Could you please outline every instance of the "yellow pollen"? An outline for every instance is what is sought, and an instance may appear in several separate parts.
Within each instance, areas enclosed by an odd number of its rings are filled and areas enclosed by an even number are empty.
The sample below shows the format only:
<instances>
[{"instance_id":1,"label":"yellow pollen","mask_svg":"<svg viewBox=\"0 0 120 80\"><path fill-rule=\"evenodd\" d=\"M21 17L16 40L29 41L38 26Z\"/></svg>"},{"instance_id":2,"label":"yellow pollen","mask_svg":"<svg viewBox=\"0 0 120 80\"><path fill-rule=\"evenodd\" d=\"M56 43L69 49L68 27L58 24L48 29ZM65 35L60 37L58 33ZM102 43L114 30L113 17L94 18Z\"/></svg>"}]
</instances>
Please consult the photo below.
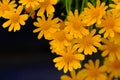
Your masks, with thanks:
<instances>
[{"instance_id":1,"label":"yellow pollen","mask_svg":"<svg viewBox=\"0 0 120 80\"><path fill-rule=\"evenodd\" d=\"M51 24L50 23L52 22L48 21L44 21L42 27L44 30L48 30L50 28Z\"/></svg>"}]
</instances>

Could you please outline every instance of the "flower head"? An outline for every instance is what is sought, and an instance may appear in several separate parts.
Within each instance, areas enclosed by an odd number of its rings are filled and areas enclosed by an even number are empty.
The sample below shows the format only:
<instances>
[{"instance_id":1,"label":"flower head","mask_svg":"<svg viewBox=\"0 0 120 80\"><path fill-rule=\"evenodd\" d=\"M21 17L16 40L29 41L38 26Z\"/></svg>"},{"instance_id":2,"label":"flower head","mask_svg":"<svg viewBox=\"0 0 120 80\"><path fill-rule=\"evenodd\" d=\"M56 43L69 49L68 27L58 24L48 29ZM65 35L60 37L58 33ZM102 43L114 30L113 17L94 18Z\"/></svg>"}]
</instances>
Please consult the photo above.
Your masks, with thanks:
<instances>
[{"instance_id":1,"label":"flower head","mask_svg":"<svg viewBox=\"0 0 120 80\"><path fill-rule=\"evenodd\" d=\"M111 78L116 78L120 77L120 60L117 60L117 59L113 61L112 61L107 58L106 58L104 62L104 64L107 68L107 72L108 72Z\"/></svg>"},{"instance_id":2,"label":"flower head","mask_svg":"<svg viewBox=\"0 0 120 80\"><path fill-rule=\"evenodd\" d=\"M101 20L104 14L105 14L105 10L107 9L107 6L105 6L105 2L104 2L100 4L100 0L97 0L96 5L96 7L94 7L89 1L88 4L88 8L85 8L82 14L84 15L84 22L87 23L88 26L93 25L95 23L100 24L101 22Z\"/></svg>"},{"instance_id":3,"label":"flower head","mask_svg":"<svg viewBox=\"0 0 120 80\"><path fill-rule=\"evenodd\" d=\"M120 60L120 44L116 43L115 42L113 39L107 39L109 40L105 39L102 39L103 45L102 44L99 48L102 52L103 50L102 55L103 57L108 56L109 59L113 61L113 60L118 59Z\"/></svg>"},{"instance_id":4,"label":"flower head","mask_svg":"<svg viewBox=\"0 0 120 80\"><path fill-rule=\"evenodd\" d=\"M83 80L79 78L78 77L74 69L73 71L70 71L70 75L72 76L64 75L62 75L60 79L61 80Z\"/></svg>"},{"instance_id":5,"label":"flower head","mask_svg":"<svg viewBox=\"0 0 120 80\"><path fill-rule=\"evenodd\" d=\"M15 7L18 5L16 5L14 0L10 1L11 0L1 0L0 3L0 17L6 12L4 11L8 11L15 10Z\"/></svg>"},{"instance_id":6,"label":"flower head","mask_svg":"<svg viewBox=\"0 0 120 80\"><path fill-rule=\"evenodd\" d=\"M50 47L52 50L52 52L56 52L56 53L61 50L63 50L66 46L70 46L72 38L72 36L70 34L66 33L62 30L60 31L58 31L53 34L52 37L53 38L51 42L50 40L50 43L51 47Z\"/></svg>"},{"instance_id":7,"label":"flower head","mask_svg":"<svg viewBox=\"0 0 120 80\"><path fill-rule=\"evenodd\" d=\"M6 11L4 15L2 16L6 19L10 19L4 23L3 22L3 26L2 24L3 28L5 28L9 27L8 31L10 31L14 30L14 32L18 30L20 30L21 26L20 28L20 24L23 25L25 25L25 21L28 19L28 15L26 14L21 14L20 16L21 11L22 13L23 7L21 6L19 6L16 11Z\"/></svg>"},{"instance_id":8,"label":"flower head","mask_svg":"<svg viewBox=\"0 0 120 80\"><path fill-rule=\"evenodd\" d=\"M82 76L83 80L106 80L107 78L107 76L105 72L106 71L106 67L104 66L100 66L100 61L98 60L95 61L95 63L91 60L89 60L88 63L87 63L83 66L86 68L84 68L80 71L78 73L79 76Z\"/></svg>"},{"instance_id":9,"label":"flower head","mask_svg":"<svg viewBox=\"0 0 120 80\"><path fill-rule=\"evenodd\" d=\"M34 22L33 24L38 28L34 30L33 29L33 33L35 33L39 32L38 37L38 39L41 39L44 34L45 39L49 39L48 40L52 39L52 34L56 32L58 30L59 26L58 21L59 23L59 18L56 18L52 19L53 17L53 15L49 15L47 20L46 20L44 15L42 15L42 16L37 18L37 21L39 22Z\"/></svg>"},{"instance_id":10,"label":"flower head","mask_svg":"<svg viewBox=\"0 0 120 80\"><path fill-rule=\"evenodd\" d=\"M115 3L113 4L109 4L110 7L114 9L120 10L120 0L111 0Z\"/></svg>"},{"instance_id":11,"label":"flower head","mask_svg":"<svg viewBox=\"0 0 120 80\"><path fill-rule=\"evenodd\" d=\"M39 4L39 2L43 2L45 0L20 0L19 3L21 3L21 4L26 6L26 8L32 7L33 9L37 7L36 6L40 5Z\"/></svg>"},{"instance_id":12,"label":"flower head","mask_svg":"<svg viewBox=\"0 0 120 80\"><path fill-rule=\"evenodd\" d=\"M83 17L80 17L82 16L78 14L78 10L75 10L74 13L74 15L71 11L68 16L67 19L69 20L64 23L66 24L65 31L68 32L76 38L80 37L78 38L80 38L84 35L88 35L89 33L88 29L86 29L86 25L83 23L82 22Z\"/></svg>"},{"instance_id":13,"label":"flower head","mask_svg":"<svg viewBox=\"0 0 120 80\"><path fill-rule=\"evenodd\" d=\"M78 52L83 52L83 50L85 55L90 54L91 56L93 52L97 52L97 48L95 47L100 47L101 46L100 42L101 40L101 36L99 35L95 35L96 31L97 30L92 30L91 33L85 36L84 36L81 38L76 39L76 45L75 43L74 48L78 48Z\"/></svg>"},{"instance_id":14,"label":"flower head","mask_svg":"<svg viewBox=\"0 0 120 80\"><path fill-rule=\"evenodd\" d=\"M55 67L59 68L57 69L59 70L63 69L65 74L67 72L69 71L67 70L72 71L74 69L82 68L81 67L80 61L83 60L84 60L84 55L77 52L72 49L73 48L68 47L63 50L59 52L59 54L60 56L54 59L53 62L57 63L55 65Z\"/></svg>"},{"instance_id":15,"label":"flower head","mask_svg":"<svg viewBox=\"0 0 120 80\"><path fill-rule=\"evenodd\" d=\"M107 11L106 15L104 15L102 21L101 20L101 24L97 25L97 27L101 28L99 32L100 34L104 33L104 38L110 37L114 37L115 32L119 32L120 34L120 23L119 25L120 21L120 15L118 11L113 10L111 11Z\"/></svg>"},{"instance_id":16,"label":"flower head","mask_svg":"<svg viewBox=\"0 0 120 80\"><path fill-rule=\"evenodd\" d=\"M40 8L37 14L37 16L40 16L44 14L44 13L46 9L47 15L52 14L53 14L54 11L55 13L55 9L53 5L57 4L57 1L59 0L44 0L44 2L40 2L39 4Z\"/></svg>"}]
</instances>

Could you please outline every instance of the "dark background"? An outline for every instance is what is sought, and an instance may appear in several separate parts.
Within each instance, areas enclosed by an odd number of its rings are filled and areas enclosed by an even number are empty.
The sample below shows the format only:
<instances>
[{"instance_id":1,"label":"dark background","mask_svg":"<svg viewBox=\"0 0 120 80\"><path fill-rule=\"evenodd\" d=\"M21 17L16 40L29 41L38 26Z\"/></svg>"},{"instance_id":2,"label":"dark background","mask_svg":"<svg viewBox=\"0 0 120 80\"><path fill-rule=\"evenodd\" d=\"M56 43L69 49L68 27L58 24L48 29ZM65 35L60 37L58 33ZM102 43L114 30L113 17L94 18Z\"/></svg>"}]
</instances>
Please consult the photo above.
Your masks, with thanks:
<instances>
[{"instance_id":1,"label":"dark background","mask_svg":"<svg viewBox=\"0 0 120 80\"><path fill-rule=\"evenodd\" d=\"M6 20L0 18L0 80L59 80L60 76L62 75L62 71L59 71L54 67L54 63L52 62L53 58L55 58L56 55L51 53L49 47L49 41L48 41L43 38L39 40L37 39L37 35L39 34L33 34L33 30L36 28L33 26L33 22L37 19L33 20L30 18L26 21L26 25L25 26L21 26L21 30L14 33L15 32L8 32L8 28L4 29L3 27L2 29L2 25ZM61 16L61 11L65 9L59 9L60 6L61 8L61 4L58 4L55 8L57 7L55 14L55 18L57 16Z\"/></svg>"}]
</instances>

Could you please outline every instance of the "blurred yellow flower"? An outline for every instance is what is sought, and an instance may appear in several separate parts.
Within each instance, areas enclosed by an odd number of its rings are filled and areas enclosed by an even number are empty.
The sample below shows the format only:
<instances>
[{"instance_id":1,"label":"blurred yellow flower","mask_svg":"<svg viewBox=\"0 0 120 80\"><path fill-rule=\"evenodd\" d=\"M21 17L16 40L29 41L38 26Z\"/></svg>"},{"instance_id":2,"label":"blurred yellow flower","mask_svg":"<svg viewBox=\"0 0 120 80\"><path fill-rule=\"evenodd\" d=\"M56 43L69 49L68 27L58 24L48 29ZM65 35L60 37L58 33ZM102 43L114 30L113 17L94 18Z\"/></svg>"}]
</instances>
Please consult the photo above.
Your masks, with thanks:
<instances>
[{"instance_id":1,"label":"blurred yellow flower","mask_svg":"<svg viewBox=\"0 0 120 80\"><path fill-rule=\"evenodd\" d=\"M102 55L103 57L108 56L109 59L113 61L113 60L118 59L120 60L120 44L116 43L115 42L113 39L109 38L108 40L106 39L102 39L103 45L102 45L98 48L102 51Z\"/></svg>"},{"instance_id":2,"label":"blurred yellow flower","mask_svg":"<svg viewBox=\"0 0 120 80\"><path fill-rule=\"evenodd\" d=\"M52 19L53 17L53 15L49 15L47 19L46 19L44 15L42 15L42 16L37 18L37 22L35 22L33 23L36 28L37 26L37 29L33 30L33 33L35 33L39 32L38 37L38 39L41 39L44 34L45 39L50 40L52 39L52 34L56 32L58 30L59 26L58 21L59 23L59 18L56 18Z\"/></svg>"},{"instance_id":3,"label":"blurred yellow flower","mask_svg":"<svg viewBox=\"0 0 120 80\"><path fill-rule=\"evenodd\" d=\"M109 6L114 9L120 10L120 0L111 0L115 3L109 4Z\"/></svg>"},{"instance_id":4,"label":"blurred yellow flower","mask_svg":"<svg viewBox=\"0 0 120 80\"><path fill-rule=\"evenodd\" d=\"M83 35L88 35L89 33L88 29L86 29L86 25L83 23L82 22L83 17L80 17L82 16L78 14L78 10L75 10L73 15L72 10L67 17L67 21L64 23L66 24L65 31L68 32L76 38L82 38Z\"/></svg>"},{"instance_id":5,"label":"blurred yellow flower","mask_svg":"<svg viewBox=\"0 0 120 80\"><path fill-rule=\"evenodd\" d=\"M16 5L14 0L10 1L11 0L1 0L0 3L0 17L5 13L3 12L8 11L15 10L15 7L18 5Z\"/></svg>"},{"instance_id":6,"label":"blurred yellow flower","mask_svg":"<svg viewBox=\"0 0 120 80\"><path fill-rule=\"evenodd\" d=\"M117 59L113 61L109 60L107 57L104 62L104 65L108 68L106 69L109 74L110 77L113 78L120 78L120 60L117 60Z\"/></svg>"},{"instance_id":7,"label":"blurred yellow flower","mask_svg":"<svg viewBox=\"0 0 120 80\"><path fill-rule=\"evenodd\" d=\"M40 2L39 4L40 8L37 14L37 16L40 16L44 14L44 13L46 9L47 15L48 17L49 14L53 14L55 11L55 9L53 5L57 4L58 0L44 0L44 2Z\"/></svg>"},{"instance_id":8,"label":"blurred yellow flower","mask_svg":"<svg viewBox=\"0 0 120 80\"><path fill-rule=\"evenodd\" d=\"M104 15L100 25L97 25L97 27L101 28L99 32L100 34L104 33L104 38L106 38L110 36L110 37L114 37L115 32L119 32L120 34L120 23L119 25L120 21L120 16L119 12L118 12L114 10L110 11L107 11L106 15Z\"/></svg>"},{"instance_id":9,"label":"blurred yellow flower","mask_svg":"<svg viewBox=\"0 0 120 80\"><path fill-rule=\"evenodd\" d=\"M100 4L100 0L97 0L96 3L96 7L94 7L89 1L88 4L88 8L85 8L83 12L82 13L84 16L83 22L84 20L85 24L86 22L88 26L93 25L95 23L100 24L101 22L101 20L106 11L105 11L107 8L107 6L105 6L105 2L104 2Z\"/></svg>"},{"instance_id":10,"label":"blurred yellow flower","mask_svg":"<svg viewBox=\"0 0 120 80\"><path fill-rule=\"evenodd\" d=\"M90 54L91 56L94 51L96 53L97 52L97 48L95 47L100 47L101 46L100 42L101 40L101 36L97 34L98 35L95 35L96 31L95 29L91 31L91 33L85 36L84 36L81 38L76 39L76 45L75 43L74 48L77 49L78 47L78 52L83 52L84 50L84 54L86 55Z\"/></svg>"},{"instance_id":11,"label":"blurred yellow flower","mask_svg":"<svg viewBox=\"0 0 120 80\"><path fill-rule=\"evenodd\" d=\"M64 75L63 74L60 78L60 80L83 80L79 78L77 78L77 74L76 74L75 70L72 71L70 71L70 75L72 76Z\"/></svg>"},{"instance_id":12,"label":"blurred yellow flower","mask_svg":"<svg viewBox=\"0 0 120 80\"><path fill-rule=\"evenodd\" d=\"M70 45L71 44L72 36L66 33L62 30L60 31L58 31L53 34L52 37L53 38L51 42L50 40L50 43L51 47L50 47L52 51L53 52L57 53L59 51L64 49L65 47Z\"/></svg>"},{"instance_id":13,"label":"blurred yellow flower","mask_svg":"<svg viewBox=\"0 0 120 80\"><path fill-rule=\"evenodd\" d=\"M10 19L4 23L3 22L3 26L2 24L3 28L5 28L9 27L8 31L12 31L13 29L14 32L18 30L20 30L21 27L20 24L23 25L25 25L25 21L28 19L28 15L26 14L21 14L20 16L21 11L22 13L23 8L24 7L20 6L15 10L17 11L6 11L4 15L3 14L3 18L8 19Z\"/></svg>"},{"instance_id":14,"label":"blurred yellow flower","mask_svg":"<svg viewBox=\"0 0 120 80\"><path fill-rule=\"evenodd\" d=\"M59 54L60 56L54 59L53 58L53 62L57 63L55 65L56 69L57 67L59 71L60 70L63 69L64 73L68 72L68 70L71 71L74 69L82 68L81 67L80 61L83 60L84 60L84 55L79 53L75 51L70 47L67 47L63 50L59 51Z\"/></svg>"},{"instance_id":15,"label":"blurred yellow flower","mask_svg":"<svg viewBox=\"0 0 120 80\"><path fill-rule=\"evenodd\" d=\"M39 4L39 2L44 2L44 0L19 0L19 4L20 2L21 4L26 6L26 8L32 7L33 9L37 7L36 6L40 5Z\"/></svg>"},{"instance_id":16,"label":"blurred yellow flower","mask_svg":"<svg viewBox=\"0 0 120 80\"><path fill-rule=\"evenodd\" d=\"M88 63L87 63L83 66L86 68L84 68L78 72L78 76L83 78L83 80L106 80L107 79L107 75L105 71L106 71L106 67L104 66L100 66L100 61L98 60L95 61L95 63L91 60L89 60Z\"/></svg>"}]
</instances>

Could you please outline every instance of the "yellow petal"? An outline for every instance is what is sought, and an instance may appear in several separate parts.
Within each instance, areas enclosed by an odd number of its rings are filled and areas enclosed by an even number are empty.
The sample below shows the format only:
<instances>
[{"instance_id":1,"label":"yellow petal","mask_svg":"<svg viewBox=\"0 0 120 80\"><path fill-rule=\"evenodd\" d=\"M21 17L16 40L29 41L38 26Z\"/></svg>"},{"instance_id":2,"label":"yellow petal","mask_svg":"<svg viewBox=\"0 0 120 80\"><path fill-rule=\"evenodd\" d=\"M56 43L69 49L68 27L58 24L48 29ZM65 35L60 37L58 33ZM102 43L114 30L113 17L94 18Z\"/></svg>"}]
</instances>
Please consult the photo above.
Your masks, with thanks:
<instances>
[{"instance_id":1,"label":"yellow petal","mask_svg":"<svg viewBox=\"0 0 120 80\"><path fill-rule=\"evenodd\" d=\"M3 28L4 28L8 27L11 23L11 20L6 21L3 25L2 24Z\"/></svg>"}]
</instances>

